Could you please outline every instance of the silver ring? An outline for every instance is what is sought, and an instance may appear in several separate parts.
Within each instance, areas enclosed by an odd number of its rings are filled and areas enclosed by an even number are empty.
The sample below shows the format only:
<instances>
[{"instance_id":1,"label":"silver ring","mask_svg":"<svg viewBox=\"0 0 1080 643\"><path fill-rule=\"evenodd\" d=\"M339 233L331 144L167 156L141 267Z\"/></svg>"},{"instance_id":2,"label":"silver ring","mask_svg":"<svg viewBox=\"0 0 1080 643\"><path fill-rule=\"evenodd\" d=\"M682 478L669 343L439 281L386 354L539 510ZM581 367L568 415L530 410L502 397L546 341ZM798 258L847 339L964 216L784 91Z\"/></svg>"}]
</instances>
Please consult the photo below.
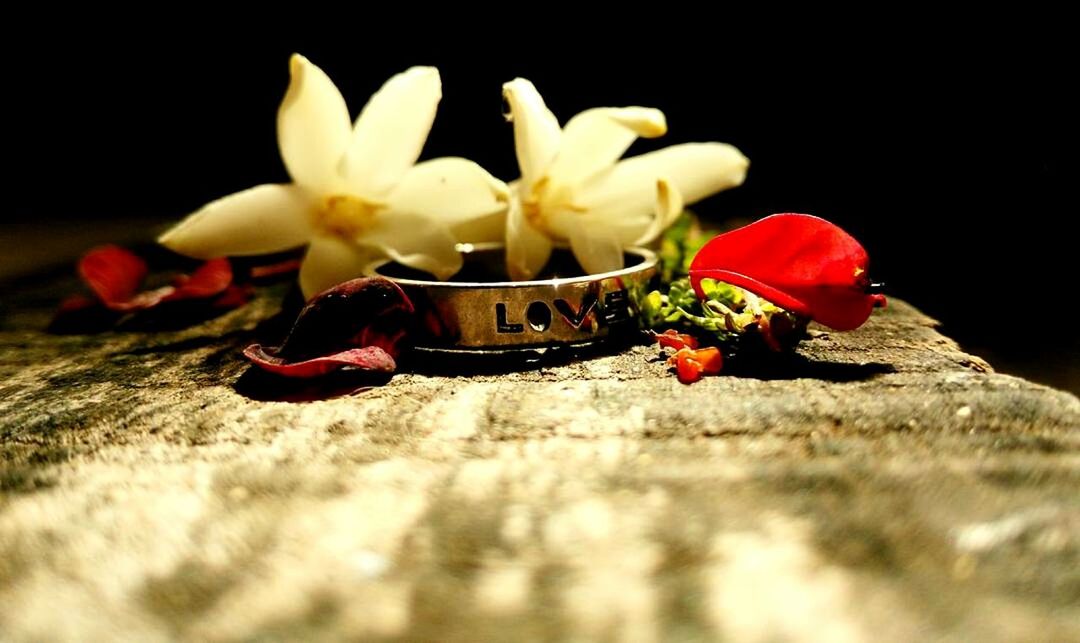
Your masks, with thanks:
<instances>
[{"instance_id":1,"label":"silver ring","mask_svg":"<svg viewBox=\"0 0 1080 643\"><path fill-rule=\"evenodd\" d=\"M413 334L413 345L420 350L458 353L462 351L474 352L541 349L566 346L586 346L638 330L636 302L642 301L657 274L657 260L654 252L640 247L625 250L625 269L600 274L567 276L571 269L580 272L569 250L556 248L548 266L554 266L555 276L549 279L515 282L506 280L502 244L464 244L458 248L465 254L465 268L459 273L465 280L482 274L483 280L445 282L423 279L424 275L387 260L371 264L366 271L367 275L386 277L397 283L411 299L418 313L419 327Z\"/></svg>"}]
</instances>

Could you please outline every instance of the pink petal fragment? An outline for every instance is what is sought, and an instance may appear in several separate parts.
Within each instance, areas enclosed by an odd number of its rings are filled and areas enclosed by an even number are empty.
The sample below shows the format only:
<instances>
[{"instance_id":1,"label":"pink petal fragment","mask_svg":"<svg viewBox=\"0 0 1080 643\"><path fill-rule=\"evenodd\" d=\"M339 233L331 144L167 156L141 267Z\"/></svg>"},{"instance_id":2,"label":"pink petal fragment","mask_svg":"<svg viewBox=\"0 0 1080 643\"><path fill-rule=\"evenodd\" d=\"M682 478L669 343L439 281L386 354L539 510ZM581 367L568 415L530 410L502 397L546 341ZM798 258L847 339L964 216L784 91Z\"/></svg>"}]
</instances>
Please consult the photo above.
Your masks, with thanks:
<instances>
[{"instance_id":1,"label":"pink petal fragment","mask_svg":"<svg viewBox=\"0 0 1080 643\"><path fill-rule=\"evenodd\" d=\"M244 349L244 355L253 363L264 370L281 376L297 378L308 378L315 377L345 368L374 372L393 373L396 369L396 363L392 356L381 348L374 346L350 349L333 354L297 362L289 362L282 358L269 354L260 344L253 344Z\"/></svg>"}]
</instances>

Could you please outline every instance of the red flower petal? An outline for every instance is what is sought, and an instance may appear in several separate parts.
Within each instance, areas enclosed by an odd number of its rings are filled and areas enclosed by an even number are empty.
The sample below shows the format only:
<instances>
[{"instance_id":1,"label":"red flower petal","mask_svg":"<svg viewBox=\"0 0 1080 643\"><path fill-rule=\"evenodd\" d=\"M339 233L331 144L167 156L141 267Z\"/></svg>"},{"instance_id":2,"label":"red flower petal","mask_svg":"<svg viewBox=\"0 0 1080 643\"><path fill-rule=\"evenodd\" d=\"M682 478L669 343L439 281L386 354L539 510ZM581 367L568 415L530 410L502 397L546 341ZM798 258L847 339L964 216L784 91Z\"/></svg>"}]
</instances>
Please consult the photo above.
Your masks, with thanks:
<instances>
[{"instance_id":1,"label":"red flower petal","mask_svg":"<svg viewBox=\"0 0 1080 643\"><path fill-rule=\"evenodd\" d=\"M692 355L693 359L702 365L702 373L708 375L715 375L721 372L723 365L723 357L721 351L716 347L708 347L701 349L695 350Z\"/></svg>"},{"instance_id":2,"label":"red flower petal","mask_svg":"<svg viewBox=\"0 0 1080 643\"><path fill-rule=\"evenodd\" d=\"M217 258L204 262L191 276L181 275L174 280L175 290L164 297L159 301L176 301L186 299L204 299L216 296L226 291L233 282L233 273L229 261L224 258Z\"/></svg>"},{"instance_id":3,"label":"red flower petal","mask_svg":"<svg viewBox=\"0 0 1080 643\"><path fill-rule=\"evenodd\" d=\"M413 304L397 284L384 277L354 279L335 286L313 297L300 312L292 329L276 353L290 360L299 361L330 354L351 347L379 346L393 356L397 355L399 341L403 339L406 326L411 323L414 310Z\"/></svg>"},{"instance_id":4,"label":"red flower petal","mask_svg":"<svg viewBox=\"0 0 1080 643\"><path fill-rule=\"evenodd\" d=\"M149 309L163 303L194 299L208 299L222 295L213 305L217 307L234 307L244 304L250 297L250 290L232 286L233 272L229 261L223 257L204 262L191 276L179 275L174 281L174 285L141 292L137 292L148 272L145 261L133 253L117 246L109 245L92 249L83 256L78 265L78 271L83 280L105 307L118 312L130 312Z\"/></svg>"},{"instance_id":5,"label":"red flower petal","mask_svg":"<svg viewBox=\"0 0 1080 643\"><path fill-rule=\"evenodd\" d=\"M397 368L394 359L413 320L414 306L398 285L384 278L358 278L338 285L314 297L301 311L288 336L280 347L267 350L256 344L248 347L243 354L253 363L264 370L287 377L306 378L319 376L346 367L370 371L392 373Z\"/></svg>"},{"instance_id":6,"label":"red flower petal","mask_svg":"<svg viewBox=\"0 0 1080 643\"><path fill-rule=\"evenodd\" d=\"M678 378L681 383L690 384L700 380L703 375L713 375L721 372L723 364L723 356L718 347L708 347L703 349L682 348L668 360L668 364L676 367Z\"/></svg>"},{"instance_id":7,"label":"red flower petal","mask_svg":"<svg viewBox=\"0 0 1080 643\"><path fill-rule=\"evenodd\" d=\"M233 284L227 287L225 291L216 299L212 301L213 308L224 309L238 308L248 302L254 295L254 289L250 284L238 285Z\"/></svg>"},{"instance_id":8,"label":"red flower petal","mask_svg":"<svg viewBox=\"0 0 1080 643\"><path fill-rule=\"evenodd\" d=\"M264 279L271 279L283 275L287 275L298 272L301 265L301 259L290 259L267 265L259 265L251 267L250 272L251 278L259 280Z\"/></svg>"},{"instance_id":9,"label":"red flower petal","mask_svg":"<svg viewBox=\"0 0 1080 643\"><path fill-rule=\"evenodd\" d=\"M98 307L100 303L98 300L82 295L73 295L63 300L58 307L57 312L58 315L63 315L80 312L88 309Z\"/></svg>"},{"instance_id":10,"label":"red flower petal","mask_svg":"<svg viewBox=\"0 0 1080 643\"><path fill-rule=\"evenodd\" d=\"M286 377L309 378L326 374L346 367L374 372L393 373L397 367L393 357L381 348L374 346L348 349L334 354L297 362L291 362L268 353L258 344L252 344L244 350L245 357L264 370Z\"/></svg>"},{"instance_id":11,"label":"red flower petal","mask_svg":"<svg viewBox=\"0 0 1080 643\"><path fill-rule=\"evenodd\" d=\"M253 288L249 284L237 285L233 283L234 275L230 262L222 257L205 262L190 276L178 275L172 285L142 292L138 291L148 271L146 262L136 254L114 245L106 245L89 250L80 260L77 269L83 281L95 295L94 299L78 296L62 302L50 327L54 332L90 332L104 330L128 314L151 310L164 303L188 301L183 310L169 310L169 317L175 312L189 313L240 307L253 296Z\"/></svg>"},{"instance_id":12,"label":"red flower petal","mask_svg":"<svg viewBox=\"0 0 1080 643\"><path fill-rule=\"evenodd\" d=\"M681 334L672 329L668 329L662 333L655 334L654 338L661 347L678 349L687 348L695 349L699 346L697 339L690 335L686 334Z\"/></svg>"},{"instance_id":13,"label":"red flower petal","mask_svg":"<svg viewBox=\"0 0 1080 643\"><path fill-rule=\"evenodd\" d=\"M817 217L804 214L785 213L772 215L747 226L715 237L698 252L690 267L691 283L699 297L704 296L699 283L705 277L742 287L794 313L805 316L836 330L851 330L865 323L873 308L885 305L885 297L868 293L868 255L859 242L837 226Z\"/></svg>"},{"instance_id":14,"label":"red flower petal","mask_svg":"<svg viewBox=\"0 0 1080 643\"><path fill-rule=\"evenodd\" d=\"M104 305L114 310L129 310L133 308L132 301L147 273L146 263L137 255L117 246L109 245L92 249L83 256L78 265L78 271L82 279Z\"/></svg>"},{"instance_id":15,"label":"red flower petal","mask_svg":"<svg viewBox=\"0 0 1080 643\"><path fill-rule=\"evenodd\" d=\"M690 384L702 379L702 365L694 361L683 356L676 359L677 369L677 375L680 382L684 384Z\"/></svg>"}]
</instances>

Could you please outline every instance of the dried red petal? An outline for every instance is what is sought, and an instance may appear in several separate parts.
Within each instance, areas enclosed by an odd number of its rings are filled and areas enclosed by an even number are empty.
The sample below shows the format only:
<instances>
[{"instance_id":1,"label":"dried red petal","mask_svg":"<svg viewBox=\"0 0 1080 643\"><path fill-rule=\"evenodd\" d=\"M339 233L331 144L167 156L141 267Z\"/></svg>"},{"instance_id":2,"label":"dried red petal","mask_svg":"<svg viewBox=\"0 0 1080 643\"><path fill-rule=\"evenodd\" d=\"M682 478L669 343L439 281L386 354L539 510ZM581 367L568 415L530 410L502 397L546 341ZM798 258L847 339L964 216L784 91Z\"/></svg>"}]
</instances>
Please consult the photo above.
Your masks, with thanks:
<instances>
[{"instance_id":1,"label":"dried red petal","mask_svg":"<svg viewBox=\"0 0 1080 643\"><path fill-rule=\"evenodd\" d=\"M301 259L288 259L273 264L253 266L250 270L250 275L252 279L271 279L282 275L286 275L297 272L301 265Z\"/></svg>"},{"instance_id":2,"label":"dried red petal","mask_svg":"<svg viewBox=\"0 0 1080 643\"><path fill-rule=\"evenodd\" d=\"M100 306L100 301L83 295L73 295L62 300L57 310L57 316L75 313Z\"/></svg>"},{"instance_id":3,"label":"dried red petal","mask_svg":"<svg viewBox=\"0 0 1080 643\"><path fill-rule=\"evenodd\" d=\"M381 348L374 346L350 349L329 355L296 362L292 362L268 353L258 344L252 344L244 350L245 357L264 370L281 376L297 378L310 378L326 374L344 368L348 368L374 372L393 373L396 369L396 363L393 357Z\"/></svg>"},{"instance_id":4,"label":"dried red petal","mask_svg":"<svg viewBox=\"0 0 1080 643\"><path fill-rule=\"evenodd\" d=\"M867 320L873 308L883 306L886 300L880 295L868 294L868 255L859 242L837 226L817 217L804 214L785 213L772 215L747 226L715 237L698 252L690 267L690 281L699 297L704 297L700 284L702 278L710 278L739 286L797 314L805 316L836 330L855 329Z\"/></svg>"},{"instance_id":5,"label":"dried red petal","mask_svg":"<svg viewBox=\"0 0 1080 643\"><path fill-rule=\"evenodd\" d=\"M682 348L668 360L668 365L675 365L678 378L681 383L690 384L700 380L703 375L717 374L721 372L723 364L722 352L716 347L708 347L701 349Z\"/></svg>"},{"instance_id":6,"label":"dried red petal","mask_svg":"<svg viewBox=\"0 0 1080 643\"><path fill-rule=\"evenodd\" d=\"M146 264L141 258L129 251L114 245L95 247L84 255L78 265L78 271L82 279L104 305L115 310L127 310L131 308L131 300L136 294L148 271Z\"/></svg>"},{"instance_id":7,"label":"dried red petal","mask_svg":"<svg viewBox=\"0 0 1080 643\"><path fill-rule=\"evenodd\" d=\"M174 279L174 291L161 299L161 301L176 301L186 299L204 299L214 297L225 292L233 282L233 274L231 266L228 260L224 258L217 258L207 261L197 268L190 276L180 275Z\"/></svg>"},{"instance_id":8,"label":"dried red petal","mask_svg":"<svg viewBox=\"0 0 1080 643\"><path fill-rule=\"evenodd\" d=\"M397 284L384 277L354 279L335 286L313 297L301 311L290 332L277 352L281 356L294 361L300 361L336 352L348 347L379 346L395 357L405 328L411 321L414 310L413 304Z\"/></svg>"},{"instance_id":9,"label":"dried red petal","mask_svg":"<svg viewBox=\"0 0 1080 643\"><path fill-rule=\"evenodd\" d=\"M319 376L345 367L375 372L393 373L396 368L394 357L398 354L414 312L412 303L397 284L383 277L355 279L338 285L316 296L304 307L281 347L267 350L256 344L248 347L244 352L245 356L262 369L285 377L306 378Z\"/></svg>"},{"instance_id":10,"label":"dried red petal","mask_svg":"<svg viewBox=\"0 0 1080 643\"><path fill-rule=\"evenodd\" d=\"M227 287L225 291L216 299L213 300L212 305L214 308L225 309L237 308L247 303L254 295L254 289L250 284L238 285L234 284Z\"/></svg>"},{"instance_id":11,"label":"dried red petal","mask_svg":"<svg viewBox=\"0 0 1080 643\"><path fill-rule=\"evenodd\" d=\"M136 254L114 245L106 245L89 250L80 260L77 268L80 276L96 297L91 299L82 296L70 298L62 302L49 328L53 332L94 332L107 329L129 314L152 310L161 304L188 301L183 310L175 309L168 313L180 312L184 315L238 307L250 300L254 293L249 284L235 285L234 274L228 259L220 258L204 262L191 276L183 275L177 276L172 285L142 292L138 291L148 271L146 262Z\"/></svg>"},{"instance_id":12,"label":"dried red petal","mask_svg":"<svg viewBox=\"0 0 1080 643\"><path fill-rule=\"evenodd\" d=\"M148 273L146 262L136 254L117 246L108 245L92 249L83 256L78 265L79 274L103 306L117 312L131 312L150 309L162 303L194 299L201 300L222 296L213 303L217 307L233 307L241 305L250 299L250 291L243 289L231 290L233 274L229 261L224 258L211 259L203 264L191 275L179 275L174 281L174 285L141 292L137 291Z\"/></svg>"},{"instance_id":13,"label":"dried red petal","mask_svg":"<svg viewBox=\"0 0 1080 643\"><path fill-rule=\"evenodd\" d=\"M708 347L693 351L692 358L702 365L702 373L708 375L714 375L721 372L723 365L723 356L718 347Z\"/></svg>"},{"instance_id":14,"label":"dried red petal","mask_svg":"<svg viewBox=\"0 0 1080 643\"><path fill-rule=\"evenodd\" d=\"M690 349L682 349L674 356L670 358L669 363L674 360L679 381L684 384L691 384L701 379L703 368L701 364L689 356Z\"/></svg>"},{"instance_id":15,"label":"dried red petal","mask_svg":"<svg viewBox=\"0 0 1080 643\"><path fill-rule=\"evenodd\" d=\"M661 347L677 349L688 348L694 349L698 347L698 342L696 338L687 334L681 334L672 329L668 329L662 333L655 334L654 338Z\"/></svg>"}]
</instances>

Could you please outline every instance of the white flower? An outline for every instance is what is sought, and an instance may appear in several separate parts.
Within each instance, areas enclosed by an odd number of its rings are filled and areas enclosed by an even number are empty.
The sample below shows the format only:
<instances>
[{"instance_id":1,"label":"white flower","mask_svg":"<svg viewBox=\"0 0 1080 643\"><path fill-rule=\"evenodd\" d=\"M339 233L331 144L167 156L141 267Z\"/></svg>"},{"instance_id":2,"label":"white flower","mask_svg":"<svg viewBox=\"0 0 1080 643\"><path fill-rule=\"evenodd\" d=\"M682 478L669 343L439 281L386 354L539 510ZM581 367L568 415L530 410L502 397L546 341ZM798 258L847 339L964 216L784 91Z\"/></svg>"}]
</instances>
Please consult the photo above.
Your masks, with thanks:
<instances>
[{"instance_id":1,"label":"white flower","mask_svg":"<svg viewBox=\"0 0 1080 643\"><path fill-rule=\"evenodd\" d=\"M513 279L528 279L537 275L549 258L553 245L568 245L585 271L593 274L622 268L624 248L653 241L681 213L684 201L689 204L743 182L749 161L733 146L720 143L694 143L678 145L620 161L620 157L638 136L650 138L663 135L667 130L664 114L656 109L638 107L589 109L575 116L562 129L531 82L519 77L502 87L514 128L516 152L522 179L510 185L512 197L506 225L507 266Z\"/></svg>"},{"instance_id":2,"label":"white flower","mask_svg":"<svg viewBox=\"0 0 1080 643\"><path fill-rule=\"evenodd\" d=\"M441 158L415 164L431 128L441 94L440 73L433 67L414 67L391 78L373 95L352 126L343 96L323 71L298 54L290 59L291 82L277 115L279 151L294 184L264 184L211 202L159 238L159 242L177 252L197 258L271 253L309 244L300 272L300 284L306 297L358 275L369 262L383 255L446 280L463 264L455 243L501 239L508 196L507 187L476 164L461 158Z\"/></svg>"}]
</instances>

